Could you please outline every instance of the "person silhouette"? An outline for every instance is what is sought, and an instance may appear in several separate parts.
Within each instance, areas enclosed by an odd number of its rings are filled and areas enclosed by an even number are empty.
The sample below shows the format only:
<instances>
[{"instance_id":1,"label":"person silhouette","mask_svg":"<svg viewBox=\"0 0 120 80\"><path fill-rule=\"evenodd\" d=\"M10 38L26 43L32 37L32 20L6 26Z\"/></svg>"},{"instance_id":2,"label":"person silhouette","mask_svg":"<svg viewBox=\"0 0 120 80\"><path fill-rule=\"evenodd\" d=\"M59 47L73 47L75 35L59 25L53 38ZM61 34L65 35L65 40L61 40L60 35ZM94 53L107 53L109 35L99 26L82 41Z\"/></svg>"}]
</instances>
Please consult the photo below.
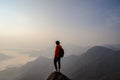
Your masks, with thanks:
<instances>
[{"instance_id":1,"label":"person silhouette","mask_svg":"<svg viewBox=\"0 0 120 80\"><path fill-rule=\"evenodd\" d=\"M56 71L60 72L61 66L61 57L59 55L60 51L59 53L61 47L62 48L61 44L60 46L60 41L57 41L55 42L56 44L54 56L54 66ZM57 64L58 62L58 66Z\"/></svg>"}]
</instances>

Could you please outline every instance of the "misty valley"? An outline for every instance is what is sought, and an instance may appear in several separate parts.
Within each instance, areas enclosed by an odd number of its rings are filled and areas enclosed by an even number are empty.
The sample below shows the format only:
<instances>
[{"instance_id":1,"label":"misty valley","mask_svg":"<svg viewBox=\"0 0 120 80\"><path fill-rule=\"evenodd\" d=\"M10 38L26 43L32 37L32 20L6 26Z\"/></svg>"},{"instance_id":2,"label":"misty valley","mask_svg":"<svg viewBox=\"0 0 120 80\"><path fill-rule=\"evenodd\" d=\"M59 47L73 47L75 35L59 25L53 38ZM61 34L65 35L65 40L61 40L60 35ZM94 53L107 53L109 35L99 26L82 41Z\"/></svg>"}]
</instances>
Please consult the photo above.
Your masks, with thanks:
<instances>
[{"instance_id":1,"label":"misty valley","mask_svg":"<svg viewBox=\"0 0 120 80\"><path fill-rule=\"evenodd\" d=\"M63 56L62 63L62 68L61 72L63 73L72 80L119 80L120 78L120 50L115 50L101 46L96 46L92 47L87 50L82 54L76 55L71 55L64 57ZM42 57L41 56L36 59L32 61L31 61L24 65L20 67L16 67L12 68L12 67L2 71L0 71L0 80L46 80L49 74L53 72L54 71L53 60L52 58Z\"/></svg>"}]
</instances>

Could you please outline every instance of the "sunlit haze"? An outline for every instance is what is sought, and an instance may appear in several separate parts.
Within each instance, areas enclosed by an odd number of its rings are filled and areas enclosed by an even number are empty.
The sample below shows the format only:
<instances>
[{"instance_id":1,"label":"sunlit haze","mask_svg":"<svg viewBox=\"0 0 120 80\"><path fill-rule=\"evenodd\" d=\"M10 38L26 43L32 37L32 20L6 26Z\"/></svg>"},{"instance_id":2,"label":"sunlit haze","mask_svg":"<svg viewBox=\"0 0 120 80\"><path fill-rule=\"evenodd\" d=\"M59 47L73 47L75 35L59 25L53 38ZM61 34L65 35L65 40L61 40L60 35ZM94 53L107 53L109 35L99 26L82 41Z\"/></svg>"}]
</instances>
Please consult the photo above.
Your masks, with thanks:
<instances>
[{"instance_id":1,"label":"sunlit haze","mask_svg":"<svg viewBox=\"0 0 120 80\"><path fill-rule=\"evenodd\" d=\"M5 55L11 54L13 53L6 52L5 48L6 49L35 49L45 49L50 46L54 49L54 43L56 40L60 40L63 45L72 44L72 45L83 46L103 45L106 44L120 44L120 1L118 0L0 0L0 50L1 48L0 54L5 53ZM22 53L20 58L7 60L10 62L4 62L4 64L8 64L13 60L17 60L25 58L25 56L24 58ZM25 54L26 58L25 62L20 62L20 64L25 64L27 61L35 59L31 58ZM14 56L18 54L19 53L16 53L10 56L16 57ZM1 67L4 61L0 61ZM7 67L9 65L3 65Z\"/></svg>"}]
</instances>

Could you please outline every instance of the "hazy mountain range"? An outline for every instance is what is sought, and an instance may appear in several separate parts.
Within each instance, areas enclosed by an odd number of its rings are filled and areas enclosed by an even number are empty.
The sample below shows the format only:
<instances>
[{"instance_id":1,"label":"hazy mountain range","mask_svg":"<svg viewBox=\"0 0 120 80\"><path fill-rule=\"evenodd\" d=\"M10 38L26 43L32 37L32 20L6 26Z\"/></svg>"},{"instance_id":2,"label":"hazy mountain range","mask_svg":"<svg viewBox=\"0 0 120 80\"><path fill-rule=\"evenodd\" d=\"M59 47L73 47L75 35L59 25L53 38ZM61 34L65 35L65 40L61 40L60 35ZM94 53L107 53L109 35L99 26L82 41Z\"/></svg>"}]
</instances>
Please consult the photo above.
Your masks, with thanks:
<instances>
[{"instance_id":1,"label":"hazy mountain range","mask_svg":"<svg viewBox=\"0 0 120 80\"><path fill-rule=\"evenodd\" d=\"M100 46L96 46L89 49L84 53L81 55L71 55L63 58L62 61L62 70L61 72L63 73L71 79L74 80L120 80L120 51L118 51L107 48ZM43 57L39 57L34 61L30 62L19 68L10 68L0 72L0 80L46 80L49 74L54 71L53 60L54 59L50 59Z\"/></svg>"},{"instance_id":2,"label":"hazy mountain range","mask_svg":"<svg viewBox=\"0 0 120 80\"><path fill-rule=\"evenodd\" d=\"M14 57L6 55L0 53L0 61L12 58L14 58Z\"/></svg>"},{"instance_id":3,"label":"hazy mountain range","mask_svg":"<svg viewBox=\"0 0 120 80\"><path fill-rule=\"evenodd\" d=\"M120 44L115 44L111 45L107 44L103 46L114 50L120 50Z\"/></svg>"},{"instance_id":4,"label":"hazy mountain range","mask_svg":"<svg viewBox=\"0 0 120 80\"><path fill-rule=\"evenodd\" d=\"M28 54L32 57L44 56L49 57L53 57L54 52L54 48L52 48L56 46L50 46L44 49L32 50L19 50L20 52L24 54ZM63 45L64 50L65 48L65 53L67 53L66 56L74 54L75 55L79 55L83 53L89 49L89 47L83 47L71 44L65 44L67 45Z\"/></svg>"}]
</instances>

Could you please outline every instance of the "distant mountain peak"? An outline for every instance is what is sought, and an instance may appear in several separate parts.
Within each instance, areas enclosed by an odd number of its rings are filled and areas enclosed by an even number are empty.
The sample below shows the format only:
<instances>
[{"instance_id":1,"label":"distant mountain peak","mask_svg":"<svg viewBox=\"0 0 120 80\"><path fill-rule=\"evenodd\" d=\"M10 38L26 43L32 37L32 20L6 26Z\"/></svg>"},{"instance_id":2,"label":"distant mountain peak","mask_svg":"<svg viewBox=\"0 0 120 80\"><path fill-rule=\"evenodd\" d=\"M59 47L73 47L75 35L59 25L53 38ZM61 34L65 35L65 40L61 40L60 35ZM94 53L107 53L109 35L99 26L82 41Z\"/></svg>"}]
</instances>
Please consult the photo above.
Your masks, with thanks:
<instances>
[{"instance_id":1,"label":"distant mountain peak","mask_svg":"<svg viewBox=\"0 0 120 80\"><path fill-rule=\"evenodd\" d=\"M113 50L102 46L95 46L89 49L88 50L87 52L100 51L111 51Z\"/></svg>"},{"instance_id":2,"label":"distant mountain peak","mask_svg":"<svg viewBox=\"0 0 120 80\"><path fill-rule=\"evenodd\" d=\"M95 46L90 49L95 48L93 49L97 48L106 49L110 49L103 46Z\"/></svg>"},{"instance_id":3,"label":"distant mountain peak","mask_svg":"<svg viewBox=\"0 0 120 80\"><path fill-rule=\"evenodd\" d=\"M48 76L47 80L71 80L69 78L64 75L60 72L53 72Z\"/></svg>"}]
</instances>

